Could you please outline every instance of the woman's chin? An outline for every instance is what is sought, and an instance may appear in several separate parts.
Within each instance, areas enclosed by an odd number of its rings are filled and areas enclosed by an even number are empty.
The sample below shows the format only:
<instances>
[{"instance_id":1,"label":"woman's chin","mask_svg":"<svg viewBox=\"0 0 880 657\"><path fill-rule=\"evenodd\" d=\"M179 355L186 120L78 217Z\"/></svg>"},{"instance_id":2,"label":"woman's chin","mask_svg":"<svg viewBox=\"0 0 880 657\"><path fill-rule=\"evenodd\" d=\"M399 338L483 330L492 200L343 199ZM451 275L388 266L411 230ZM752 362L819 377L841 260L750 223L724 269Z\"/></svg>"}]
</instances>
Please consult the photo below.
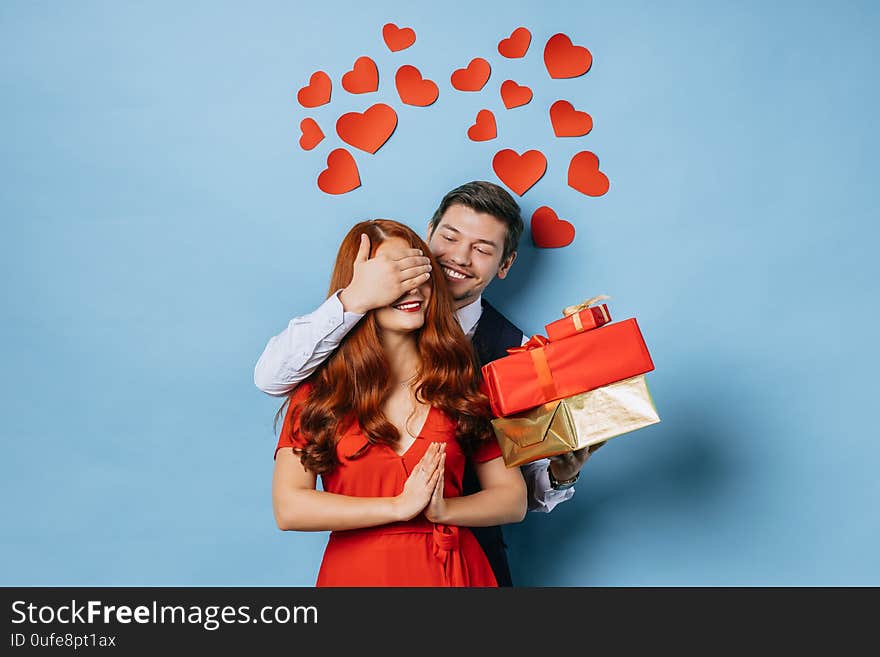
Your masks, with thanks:
<instances>
[{"instance_id":1,"label":"woman's chin","mask_svg":"<svg viewBox=\"0 0 880 657\"><path fill-rule=\"evenodd\" d=\"M386 324L382 323L379 324L379 328L387 332L410 333L420 330L424 325L424 318L420 313L411 318L405 318L394 322L390 322Z\"/></svg>"}]
</instances>

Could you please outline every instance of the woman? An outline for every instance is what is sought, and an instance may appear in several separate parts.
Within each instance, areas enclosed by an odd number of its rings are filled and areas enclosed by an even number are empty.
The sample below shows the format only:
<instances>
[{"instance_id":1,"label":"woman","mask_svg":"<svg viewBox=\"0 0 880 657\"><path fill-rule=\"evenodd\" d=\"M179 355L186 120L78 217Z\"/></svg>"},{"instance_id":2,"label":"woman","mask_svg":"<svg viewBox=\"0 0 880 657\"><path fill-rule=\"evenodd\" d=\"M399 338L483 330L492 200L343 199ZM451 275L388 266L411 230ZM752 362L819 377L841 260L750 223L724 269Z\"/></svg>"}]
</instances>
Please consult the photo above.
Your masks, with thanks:
<instances>
[{"instance_id":1,"label":"woman","mask_svg":"<svg viewBox=\"0 0 880 657\"><path fill-rule=\"evenodd\" d=\"M491 428L488 401L478 390L478 371L470 344L456 320L444 276L435 276L384 308L368 312L331 357L291 395L276 453L273 481L273 508L279 529L331 532L317 580L317 586L497 586L489 563L468 526L488 526L521 521L526 513L526 488L519 468L506 469ZM426 244L409 228L391 220L373 220L355 225L342 242L331 279L330 295L349 285L363 235L369 238L373 256L398 248L419 249L430 258L433 271L440 271ZM483 490L477 494L461 496L465 458L472 459ZM322 477L323 491L316 490L317 475Z\"/></svg>"}]
</instances>

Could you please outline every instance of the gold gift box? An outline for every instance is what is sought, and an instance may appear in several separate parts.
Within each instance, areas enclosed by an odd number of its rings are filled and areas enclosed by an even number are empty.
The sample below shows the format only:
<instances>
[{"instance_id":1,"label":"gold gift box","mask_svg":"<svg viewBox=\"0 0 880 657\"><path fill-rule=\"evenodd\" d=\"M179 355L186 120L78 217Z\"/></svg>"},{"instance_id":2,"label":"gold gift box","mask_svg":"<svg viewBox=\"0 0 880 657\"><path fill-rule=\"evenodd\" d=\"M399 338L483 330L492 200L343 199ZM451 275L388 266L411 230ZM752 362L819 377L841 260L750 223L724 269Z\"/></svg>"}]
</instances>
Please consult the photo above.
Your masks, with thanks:
<instances>
[{"instance_id":1,"label":"gold gift box","mask_svg":"<svg viewBox=\"0 0 880 657\"><path fill-rule=\"evenodd\" d=\"M601 443L612 438L661 421L658 415L646 383L645 375L640 375L551 403L512 416L494 419L492 423L506 465L510 467Z\"/></svg>"}]
</instances>

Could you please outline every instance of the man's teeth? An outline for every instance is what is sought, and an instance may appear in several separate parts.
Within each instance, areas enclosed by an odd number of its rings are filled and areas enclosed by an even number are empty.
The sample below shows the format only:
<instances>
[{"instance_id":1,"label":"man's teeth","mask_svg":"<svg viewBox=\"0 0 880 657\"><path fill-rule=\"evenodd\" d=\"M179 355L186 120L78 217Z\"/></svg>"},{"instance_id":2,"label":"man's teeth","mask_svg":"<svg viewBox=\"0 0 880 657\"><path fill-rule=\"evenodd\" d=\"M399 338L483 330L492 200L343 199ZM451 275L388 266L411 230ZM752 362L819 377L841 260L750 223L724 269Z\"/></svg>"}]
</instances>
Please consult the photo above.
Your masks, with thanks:
<instances>
[{"instance_id":1,"label":"man's teeth","mask_svg":"<svg viewBox=\"0 0 880 657\"><path fill-rule=\"evenodd\" d=\"M458 280L462 280L468 277L448 268L443 268L444 273L449 277Z\"/></svg>"},{"instance_id":2,"label":"man's teeth","mask_svg":"<svg viewBox=\"0 0 880 657\"><path fill-rule=\"evenodd\" d=\"M410 310L418 308L420 306L420 302L410 302L408 303L399 304L394 306L396 309L403 310Z\"/></svg>"}]
</instances>

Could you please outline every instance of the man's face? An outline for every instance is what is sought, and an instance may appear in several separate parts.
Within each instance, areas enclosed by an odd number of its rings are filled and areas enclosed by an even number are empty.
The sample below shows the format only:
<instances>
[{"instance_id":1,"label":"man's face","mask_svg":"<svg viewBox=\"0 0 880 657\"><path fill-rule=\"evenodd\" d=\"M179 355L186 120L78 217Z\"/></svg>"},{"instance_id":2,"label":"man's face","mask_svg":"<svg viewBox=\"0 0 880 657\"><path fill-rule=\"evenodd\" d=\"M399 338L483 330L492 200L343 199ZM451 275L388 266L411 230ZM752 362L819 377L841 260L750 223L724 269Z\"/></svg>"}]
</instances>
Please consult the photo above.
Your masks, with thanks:
<instances>
[{"instance_id":1,"label":"man's face","mask_svg":"<svg viewBox=\"0 0 880 657\"><path fill-rule=\"evenodd\" d=\"M503 222L490 214L482 213L460 204L454 204L447 209L439 221L435 230L428 229L428 244L440 265L458 309L472 303L495 277L504 279L516 256L515 251L502 263L502 257L507 228Z\"/></svg>"}]
</instances>

